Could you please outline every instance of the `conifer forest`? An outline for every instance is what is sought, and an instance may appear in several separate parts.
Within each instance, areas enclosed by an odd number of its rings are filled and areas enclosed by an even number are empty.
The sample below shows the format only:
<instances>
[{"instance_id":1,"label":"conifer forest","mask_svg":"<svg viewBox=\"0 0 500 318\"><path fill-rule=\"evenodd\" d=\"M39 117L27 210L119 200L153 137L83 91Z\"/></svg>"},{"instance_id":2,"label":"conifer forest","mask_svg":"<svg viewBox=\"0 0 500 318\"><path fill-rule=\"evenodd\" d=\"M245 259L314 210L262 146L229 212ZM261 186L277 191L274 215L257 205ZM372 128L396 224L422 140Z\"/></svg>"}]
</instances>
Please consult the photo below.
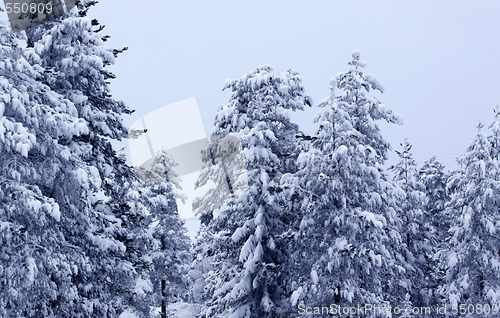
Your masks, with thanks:
<instances>
[{"instance_id":1,"label":"conifer forest","mask_svg":"<svg viewBox=\"0 0 500 318\"><path fill-rule=\"evenodd\" d=\"M157 154L149 170L128 164L125 151L116 145L145 132L129 129L122 120L135 111L111 95L110 82L121 80L108 69L127 49L108 47L106 30L91 14L95 1L81 0L74 9L56 19L21 32L12 32L7 20L0 25L0 317L114 317L127 318L166 317L219 318L366 317L500 317L500 106L492 105L491 117L479 123L467 149L457 156L457 168L450 170L433 157L417 165L410 140L402 136L400 145L389 145L379 124L402 125L395 105L385 105L378 97L385 87L369 72L372 61L365 61L357 49L345 59L345 67L325 85L324 99L316 102L308 95L297 70L274 70L268 63L219 85L230 97L214 113L211 149L203 154L209 163L216 152L226 159L231 143L216 143L217 137L230 136L239 142L243 166L230 164L201 173L198 184L228 182L231 196L216 186L194 202L193 209L202 223L192 241L177 208L179 177L169 169L176 164L165 151ZM315 134L305 134L289 115L316 107ZM387 165L389 152L396 152L399 161ZM244 169L246 178L229 178L227 174L240 175Z\"/></svg>"}]
</instances>

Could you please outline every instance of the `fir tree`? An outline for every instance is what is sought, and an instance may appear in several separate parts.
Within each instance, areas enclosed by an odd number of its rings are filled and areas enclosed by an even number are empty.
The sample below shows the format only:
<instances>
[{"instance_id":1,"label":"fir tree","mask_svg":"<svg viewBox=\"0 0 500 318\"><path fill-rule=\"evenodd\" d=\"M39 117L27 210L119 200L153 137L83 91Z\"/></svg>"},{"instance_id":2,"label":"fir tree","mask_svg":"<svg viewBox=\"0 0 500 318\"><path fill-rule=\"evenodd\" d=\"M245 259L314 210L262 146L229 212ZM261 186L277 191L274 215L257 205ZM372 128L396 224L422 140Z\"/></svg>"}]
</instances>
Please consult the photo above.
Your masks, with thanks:
<instances>
[{"instance_id":1,"label":"fir tree","mask_svg":"<svg viewBox=\"0 0 500 318\"><path fill-rule=\"evenodd\" d=\"M269 66L262 66L238 80L229 80L224 88L231 89L233 93L229 103L219 108L215 121L214 135L229 135L239 138L243 152L247 161L248 189L236 198L213 212L214 217L208 224L209 233L213 233L210 250L213 254L213 270L207 274L206 285L207 292L211 297L204 312L207 317L281 317L286 306L283 283L289 254L278 236L286 226L277 201L277 194L284 158L293 152L298 127L289 120L287 110L301 110L310 101L302 89L300 76L293 70L275 75Z\"/></svg>"},{"instance_id":2,"label":"fir tree","mask_svg":"<svg viewBox=\"0 0 500 318\"><path fill-rule=\"evenodd\" d=\"M357 50L352 56L351 66L347 72L341 73L331 80L331 96L322 101L319 106L329 108L317 116L319 127L310 150L300 155L298 159L299 170L294 176L286 175L283 179L293 178L287 182L290 189L286 191L290 199L299 203L292 207L299 215L291 245L295 266L296 280L289 283L294 290L291 299L293 305L303 302L309 306L321 306L325 304L335 304L340 305L357 303L384 304L391 300L389 296L408 282L403 274L407 267L397 247L402 244L399 232L400 221L395 210L395 193L402 192L398 187L394 188L387 179L380 166L386 159L389 145L382 137L375 121L382 119L392 123L400 123L400 118L376 99L365 95L372 89L382 91L382 87L373 75L365 75L361 69L364 65L360 60ZM343 94L335 95L335 88L343 89Z\"/></svg>"},{"instance_id":3,"label":"fir tree","mask_svg":"<svg viewBox=\"0 0 500 318\"><path fill-rule=\"evenodd\" d=\"M446 191L447 175L444 171L444 166L433 156L432 158L424 162L418 173L418 181L424 185L425 200L424 207L431 219L439 241L443 242L448 235L450 221L449 217L445 214L445 204L448 202L449 198Z\"/></svg>"},{"instance_id":4,"label":"fir tree","mask_svg":"<svg viewBox=\"0 0 500 318\"><path fill-rule=\"evenodd\" d=\"M86 165L78 154L79 144L64 142L73 138L79 138L89 132L87 123L79 118L73 103L40 82L45 69L36 63L28 62L40 59L33 50L22 50L12 33L2 23L0 27L1 67L0 140L0 198L1 246L0 276L1 282L0 315L8 317L20 316L27 317L54 317L69 316L74 313L72 303L83 301L78 294L79 285L74 279L80 271L84 272L88 266L87 257L82 248L68 238L68 232L79 230L66 225L70 221L90 229L93 205L99 203L94 194L101 187L101 180L95 168ZM109 244L110 249L121 249L122 245L111 239L103 238L100 243ZM83 215L90 217L81 223ZM95 235L91 238L98 240L99 236Z\"/></svg>"},{"instance_id":5,"label":"fir tree","mask_svg":"<svg viewBox=\"0 0 500 318\"><path fill-rule=\"evenodd\" d=\"M430 263L434 253L433 247L436 240L432 221L423 206L425 201L424 186L418 179L417 165L411 153L412 146L405 137L405 141L401 145L403 149L396 152L400 158L399 162L389 168L394 174L393 180L404 191L405 195L400 202L399 209L403 224L401 233L407 249L405 257L407 262L411 265L410 279L412 284L409 292L411 302L418 307L423 307L428 305L431 300L430 277L426 275L431 271Z\"/></svg>"},{"instance_id":6,"label":"fir tree","mask_svg":"<svg viewBox=\"0 0 500 318\"><path fill-rule=\"evenodd\" d=\"M121 187L134 177L132 169L125 164L124 158L119 158L109 140L120 140L128 135L120 116L131 112L121 103L113 99L109 93L108 80L115 76L104 68L114 62L114 56L111 50L104 48L97 21L86 18L87 10L94 2L84 1L79 3L78 8L55 21L39 27L32 32L30 39L37 62L46 70L41 80L51 88L71 101L74 106L74 115L87 124L89 129L88 133L77 138L59 139L60 143L66 146L90 167L102 182L100 189L107 199L95 203L86 214L78 206L66 201L63 207L68 215L65 219L66 239L83 250L85 257L85 263L79 264L80 271L73 279L77 287L81 300L74 303L72 311L85 316L100 315L104 317L116 315L129 306L127 296L133 294L136 276L134 272L133 261L125 257L126 249L125 241L127 237L126 228L133 228L132 224L123 224L128 220L122 217L127 188ZM66 182L60 178L61 193L56 195L64 202L64 189ZM116 245L104 243L111 239Z\"/></svg>"},{"instance_id":7,"label":"fir tree","mask_svg":"<svg viewBox=\"0 0 500 318\"><path fill-rule=\"evenodd\" d=\"M448 176L444 171L444 166L434 156L432 158L424 162L418 173L418 180L424 185L425 201L423 206L424 214L429 215L430 223L426 233L434 239L430 241L432 248L432 253L434 256L441 250L446 249L448 245L449 232L451 219L446 213L445 204L450 200L446 190L446 185ZM433 257L427 260L427 270L424 271L429 282L429 296L430 298L429 305L435 307L441 304L441 300L438 291L440 285L444 282L445 276L445 271L440 267L437 258Z\"/></svg>"},{"instance_id":8,"label":"fir tree","mask_svg":"<svg viewBox=\"0 0 500 318\"><path fill-rule=\"evenodd\" d=\"M491 144L480 131L483 125L479 124L477 134L465 153L458 161L461 168L460 173L453 174L447 186L456 190L451 195L451 200L447 207L449 214L458 216L454 221L450 230L451 236L449 250L443 250L440 254L442 267L446 268L446 281L440 289L445 303L453 305L462 304L475 306L479 304L499 305L500 295L500 258L499 249L500 243L498 235L500 220L500 214L498 202L499 192L498 184L499 180L498 162L492 157Z\"/></svg>"},{"instance_id":9,"label":"fir tree","mask_svg":"<svg viewBox=\"0 0 500 318\"><path fill-rule=\"evenodd\" d=\"M134 293L130 295L131 309L140 315L149 316L151 308L163 307L161 311L165 312L169 304L185 299L188 287L187 274L190 261L190 240L184 225L178 213L175 197L179 196L181 200L185 199L184 195L179 195L180 185L180 180L173 170L175 163L165 150L161 150L155 156L151 164L151 168L147 170L141 167L136 167L136 174L141 181L133 180L124 186L128 191L125 198L128 203L123 207L122 218L125 226L131 226L126 229L127 237L127 258L134 260L133 264L137 274Z\"/></svg>"},{"instance_id":10,"label":"fir tree","mask_svg":"<svg viewBox=\"0 0 500 318\"><path fill-rule=\"evenodd\" d=\"M117 154L110 143L127 137L127 129L123 126L121 115L132 113L123 103L115 100L109 93L109 80L115 76L106 69L122 50L110 50L103 46L108 37L100 33L103 28L97 20L88 18L86 14L95 1L80 1L77 8L60 18L30 31L29 36L29 60L42 66L44 71L39 80L71 102L68 112L87 128L84 134L64 136L57 141L65 150L63 155L81 161L80 167L67 167L67 171L76 170L80 186L87 192L81 196L76 190L69 199L67 189L70 183L63 177L66 170L47 169L43 179L47 181L41 190L59 203L62 212L61 223L64 238L83 255L75 260L75 273L71 277L77 297L67 304L67 312L80 316L115 316L126 309L145 315L149 310L148 305L141 301L150 295L158 277L154 276L155 270L160 270L163 275L167 274L158 262L163 262L172 251L166 241L164 256L157 256L148 262L144 253L157 251L157 237L149 232L151 223L155 220L161 224L158 228L170 235L170 230L179 235L172 242L172 246L184 246L180 220L174 221L178 216L171 210L172 200L165 198L171 189L166 185L151 187L142 185L136 180L133 169L125 164L125 158ZM52 167L53 161L50 157L40 158L41 165ZM178 251L183 259L185 246ZM139 246L137 242L144 242L145 246ZM96 184L93 188L87 179ZM99 193L100 201L94 198Z\"/></svg>"}]
</instances>

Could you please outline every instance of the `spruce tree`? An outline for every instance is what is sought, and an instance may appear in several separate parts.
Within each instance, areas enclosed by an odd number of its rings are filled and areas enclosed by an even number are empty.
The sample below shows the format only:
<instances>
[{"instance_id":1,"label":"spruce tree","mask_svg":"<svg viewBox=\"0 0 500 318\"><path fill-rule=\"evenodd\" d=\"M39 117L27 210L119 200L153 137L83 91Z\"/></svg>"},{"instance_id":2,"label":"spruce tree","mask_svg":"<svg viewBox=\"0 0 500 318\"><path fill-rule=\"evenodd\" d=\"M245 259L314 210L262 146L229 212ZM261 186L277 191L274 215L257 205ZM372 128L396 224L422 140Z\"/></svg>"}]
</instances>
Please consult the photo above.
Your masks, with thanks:
<instances>
[{"instance_id":1,"label":"spruce tree","mask_svg":"<svg viewBox=\"0 0 500 318\"><path fill-rule=\"evenodd\" d=\"M81 1L77 8L60 18L33 30L30 35L30 44L36 60L45 69L44 76L40 79L53 90L71 101L74 106L74 115L87 124L89 132L79 137L60 139L60 143L67 146L88 166L92 168L98 178L102 181L99 189L106 198L93 204L88 213L81 213L81 209L69 202L64 206L64 210L69 211L64 227L67 232L65 236L68 241L81 248L86 258L86 264L81 264L81 269L73 279L78 287L81 302L75 302L73 312L86 316L98 315L111 316L118 314L130 305L127 302L135 287L136 276L133 261L125 257L126 249L127 228L133 228L132 224L123 224L131 219L123 218L127 188L121 187L134 177L132 169L125 164L124 158L119 157L111 144L110 140L120 141L127 136L127 131L122 122L121 115L131 113L122 102L115 101L109 93L108 81L115 76L105 69L115 61L113 51L104 47L105 36L99 34L101 29L98 22L87 17L87 11L94 3L90 1ZM57 194L63 201L65 181L60 179L61 194ZM117 246L104 243L108 240L116 241Z\"/></svg>"},{"instance_id":2,"label":"spruce tree","mask_svg":"<svg viewBox=\"0 0 500 318\"><path fill-rule=\"evenodd\" d=\"M1 287L0 314L7 317L60 317L74 314L74 303L84 303L77 290L88 287L79 285L75 278L81 272L85 272L89 265L85 250L67 236L79 231L80 226L91 230L93 225L101 225L99 220L93 220L94 205L99 205L95 193L101 188L101 180L96 169L85 164L81 157L79 144L66 141L90 133L87 123L79 118L74 104L42 83L44 68L35 62L40 58L33 50L23 50L16 39L23 39L23 33L14 36L2 22L0 26L1 52L1 87L2 101L0 105L0 159L1 163L0 186L1 253L0 270ZM101 236L89 230L81 239L105 245L111 250L121 251L123 246L111 238ZM108 224L113 231L114 221Z\"/></svg>"},{"instance_id":3,"label":"spruce tree","mask_svg":"<svg viewBox=\"0 0 500 318\"><path fill-rule=\"evenodd\" d=\"M434 157L424 162L418 173L418 181L424 185L425 201L423 206L424 214L428 215L430 220L430 225L427 230L430 237L432 237L431 244L433 257L427 260L427 264L428 270L424 271L429 283L429 289L430 299L429 304L433 307L440 305L441 301L438 291L439 287L443 282L445 278L445 272L441 267L436 256L439 251L447 248L448 244L449 232L451 219L446 213L445 205L450 200L446 190L448 175L444 171L444 166Z\"/></svg>"},{"instance_id":4,"label":"spruce tree","mask_svg":"<svg viewBox=\"0 0 500 318\"><path fill-rule=\"evenodd\" d=\"M450 221L449 217L445 214L445 204L448 202L449 198L446 191L446 187L448 175L444 170L445 167L433 156L432 158L424 162L424 163L418 172L418 181L424 185L425 200L424 207L431 219L439 242L443 242L448 235Z\"/></svg>"},{"instance_id":5,"label":"spruce tree","mask_svg":"<svg viewBox=\"0 0 500 318\"><path fill-rule=\"evenodd\" d=\"M164 262L172 251L169 246L185 246L176 251L182 259L187 247L182 231L182 224L171 208L172 200L168 198L171 188L166 184L155 186L143 185L137 181L132 168L126 165L124 156L119 155L112 147L111 141L120 141L127 136L127 130L122 123L122 115L132 113L123 103L114 99L109 92L109 80L115 77L107 68L122 50L110 50L103 45L109 36L101 34L103 28L97 20L88 18L86 14L95 1L80 1L75 9L58 19L29 31L29 48L27 54L30 62L40 64L44 71L38 79L53 91L69 100L71 107L67 107L71 115L77 118L76 123L87 128L84 134L63 136L56 141L66 150L61 153L82 163L64 169L47 169L44 178L47 182L41 190L59 203L62 212L61 223L64 238L83 255L75 260L75 272L70 279L76 287L74 293L77 297L66 305L71 315L104 317L117 315L126 309L141 315L148 315L150 305L147 301L159 288L152 289L160 277L167 275ZM68 199L69 180L59 176L75 169L83 189L88 192L83 197L75 190L72 198ZM153 221L161 224L156 229L171 235L170 230L179 235L165 243L165 248L158 247L158 234L152 234L150 226ZM41 163L50 167L53 161L50 157L40 158ZM93 188L86 176L96 184ZM154 271L163 273L156 277ZM155 250L159 255L152 256ZM142 246L137 242L145 242Z\"/></svg>"},{"instance_id":6,"label":"spruce tree","mask_svg":"<svg viewBox=\"0 0 500 318\"><path fill-rule=\"evenodd\" d=\"M207 317L283 317L283 307L287 305L283 283L289 257L284 243L280 240L279 235L286 226L277 197L281 172L286 157L292 153L295 146L295 136L298 130L288 117L288 110L300 110L310 102L303 89L300 76L292 70L275 75L268 65L260 67L238 80L226 81L225 89L232 89L232 95L228 104L220 107L215 119L214 135L230 135L239 139L247 162L248 190L213 212L213 218L208 224L208 233L213 234L209 249L213 255L213 270L208 273L205 287L210 297L203 312Z\"/></svg>"},{"instance_id":7,"label":"spruce tree","mask_svg":"<svg viewBox=\"0 0 500 318\"><path fill-rule=\"evenodd\" d=\"M122 217L127 231L126 244L127 250L126 257L133 261L136 274L134 292L129 295L131 305L128 310L134 312L140 316L148 316L152 314L151 309L161 308L164 313L169 304L185 299L188 286L187 276L190 259L190 240L183 222L178 213L175 193L181 190L179 178L172 169L175 164L167 152L162 149L155 156L148 171L142 167L134 167L139 180L133 179L122 186L127 189L125 197L128 203L123 206Z\"/></svg>"},{"instance_id":8,"label":"spruce tree","mask_svg":"<svg viewBox=\"0 0 500 318\"><path fill-rule=\"evenodd\" d=\"M290 179L285 193L289 199L291 209L298 214L290 243L294 262L293 275L296 279L288 283L294 289L291 299L292 305L307 304L307 306L367 304L386 305L396 303L389 296L400 292L401 285L409 287L405 272L408 268L399 249L403 243L399 231L401 223L395 208L397 195L403 191L389 182L381 167L387 157L389 145L382 137L375 121L384 120L390 123L400 123L400 117L389 110L377 99L366 95L371 89L383 91L382 86L373 75L367 75L362 72L364 65L359 59L358 51L352 54L349 70L336 76L331 82L331 96L323 100L318 106L328 108L317 116L318 130L311 142L311 149L299 155L298 162L299 171L294 175L284 175L283 180ZM339 95L334 94L336 87L344 91Z\"/></svg>"},{"instance_id":9,"label":"spruce tree","mask_svg":"<svg viewBox=\"0 0 500 318\"><path fill-rule=\"evenodd\" d=\"M405 137L405 142L401 144L402 150L396 152L400 158L399 162L389 168L394 174L393 181L404 191L405 195L400 202L399 208L401 220L403 221L401 234L407 250L405 254L406 260L412 267L410 275L411 287L409 291L410 296L410 300L414 306L421 307L428 306L432 299L431 282L428 273L432 272L431 263L435 251L433 249L436 239L434 236L435 231L430 216L423 207L425 202L424 185L418 179L417 165L411 153L412 146Z\"/></svg>"},{"instance_id":10,"label":"spruce tree","mask_svg":"<svg viewBox=\"0 0 500 318\"><path fill-rule=\"evenodd\" d=\"M460 311L458 304L465 304L466 308L471 305L475 308L478 304L485 305L498 307L500 299L500 257L499 250L500 242L498 234L500 222L500 214L498 198L500 194L498 185L499 179L498 163L492 156L491 145L487 138L481 131L483 124L478 124L478 132L463 156L457 160L460 165L460 172L453 175L449 180L448 187L454 189L449 203L446 208L449 214L457 216L453 221L450 231L451 235L449 249L441 251L441 265L446 271L446 280L439 290L444 298L443 303L454 305L449 311L455 308ZM469 312L469 316L475 316L474 313Z\"/></svg>"}]
</instances>

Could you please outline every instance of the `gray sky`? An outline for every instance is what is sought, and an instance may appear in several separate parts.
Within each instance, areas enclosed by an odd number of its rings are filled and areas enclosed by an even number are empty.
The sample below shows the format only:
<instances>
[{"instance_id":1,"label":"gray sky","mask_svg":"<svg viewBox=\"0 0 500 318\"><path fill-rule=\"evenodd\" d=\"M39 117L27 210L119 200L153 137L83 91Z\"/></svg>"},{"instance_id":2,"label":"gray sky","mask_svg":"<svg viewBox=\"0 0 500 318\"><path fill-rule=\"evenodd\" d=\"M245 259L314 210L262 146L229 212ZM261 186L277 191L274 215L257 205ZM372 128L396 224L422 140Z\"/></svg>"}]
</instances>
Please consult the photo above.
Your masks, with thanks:
<instances>
[{"instance_id":1,"label":"gray sky","mask_svg":"<svg viewBox=\"0 0 500 318\"><path fill-rule=\"evenodd\" d=\"M108 1L102 0L88 15L106 25L105 32L112 37L107 43L110 48L128 46L129 50L120 56L111 70L118 76L111 86L114 97L123 101L137 112L124 120L127 125L157 108L192 97L196 98L207 134L211 131L217 105L227 103L230 93L221 91L226 78L238 78L260 65L268 63L278 72L293 68L301 74L306 91L316 103L329 95L329 79L348 68L347 64L355 48L361 52L361 60L367 63L365 72L376 75L385 88L384 94L374 94L388 106L403 116L404 126L381 125L384 136L396 150L406 135L413 146L413 153L419 164L434 155L450 169L457 167L454 159L462 154L476 132L475 126L480 119L487 124L493 120L493 109L500 101L500 1L216 1ZM316 126L312 120L319 109L315 107L292 117L305 132L312 133ZM389 163L395 162L395 155L391 155Z\"/></svg>"}]
</instances>

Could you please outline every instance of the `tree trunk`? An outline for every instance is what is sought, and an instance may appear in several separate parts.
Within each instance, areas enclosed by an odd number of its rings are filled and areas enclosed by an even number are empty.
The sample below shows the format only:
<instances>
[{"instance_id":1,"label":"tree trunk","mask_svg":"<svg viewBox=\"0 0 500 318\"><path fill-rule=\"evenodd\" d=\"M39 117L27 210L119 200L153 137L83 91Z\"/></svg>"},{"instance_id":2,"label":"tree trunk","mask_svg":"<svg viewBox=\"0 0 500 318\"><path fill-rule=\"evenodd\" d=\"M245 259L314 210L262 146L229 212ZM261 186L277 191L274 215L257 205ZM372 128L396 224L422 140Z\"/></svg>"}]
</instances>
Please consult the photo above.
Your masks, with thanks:
<instances>
[{"instance_id":1,"label":"tree trunk","mask_svg":"<svg viewBox=\"0 0 500 318\"><path fill-rule=\"evenodd\" d=\"M161 306L161 318L167 318L167 312L166 293L165 291L166 287L166 280L164 279L162 279L161 284L161 293L162 297ZM162 250L166 249L165 248L165 238L166 237L162 236Z\"/></svg>"}]
</instances>

